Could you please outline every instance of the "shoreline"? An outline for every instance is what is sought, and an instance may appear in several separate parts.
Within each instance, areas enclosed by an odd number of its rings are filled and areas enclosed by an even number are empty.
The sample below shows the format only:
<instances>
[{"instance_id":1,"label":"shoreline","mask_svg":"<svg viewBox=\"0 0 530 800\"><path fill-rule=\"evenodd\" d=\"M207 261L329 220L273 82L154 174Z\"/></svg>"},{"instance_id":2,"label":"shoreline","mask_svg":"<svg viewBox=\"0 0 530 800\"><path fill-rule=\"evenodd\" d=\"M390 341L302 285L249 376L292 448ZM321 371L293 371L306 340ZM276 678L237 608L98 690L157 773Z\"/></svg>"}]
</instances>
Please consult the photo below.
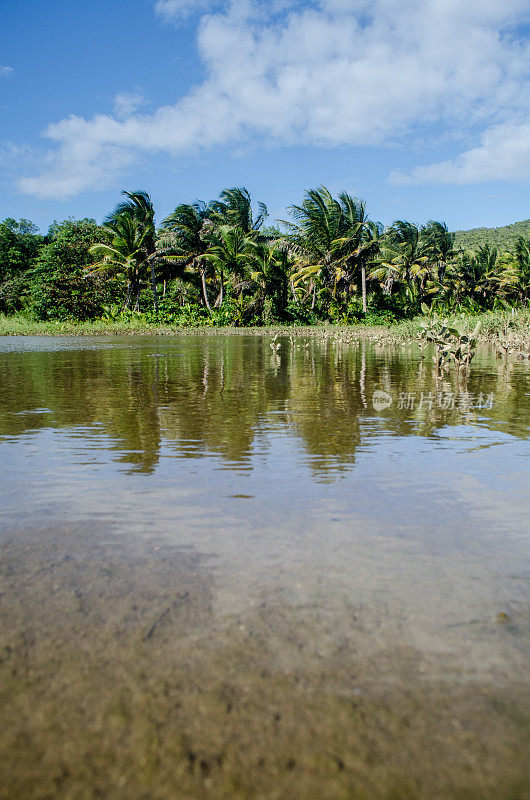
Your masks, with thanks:
<instances>
[{"instance_id":1,"label":"shoreline","mask_svg":"<svg viewBox=\"0 0 530 800\"><path fill-rule=\"evenodd\" d=\"M367 340L377 340L381 344L400 344L420 342L422 330L421 323L426 317L420 317L388 325L371 325L359 324L343 325L333 324L311 325L297 325L275 324L257 327L209 326L182 326L137 322L133 323L93 321L85 322L32 321L18 317L4 317L0 316L0 337L83 337L100 336L104 337L123 336L143 337L150 336L274 336L339 337L343 334ZM523 312L515 318L510 313L469 316L460 315L447 318L450 324L471 331L479 319L483 325L477 342L495 347L500 355L507 356L509 352L525 359L530 355L530 312Z\"/></svg>"}]
</instances>

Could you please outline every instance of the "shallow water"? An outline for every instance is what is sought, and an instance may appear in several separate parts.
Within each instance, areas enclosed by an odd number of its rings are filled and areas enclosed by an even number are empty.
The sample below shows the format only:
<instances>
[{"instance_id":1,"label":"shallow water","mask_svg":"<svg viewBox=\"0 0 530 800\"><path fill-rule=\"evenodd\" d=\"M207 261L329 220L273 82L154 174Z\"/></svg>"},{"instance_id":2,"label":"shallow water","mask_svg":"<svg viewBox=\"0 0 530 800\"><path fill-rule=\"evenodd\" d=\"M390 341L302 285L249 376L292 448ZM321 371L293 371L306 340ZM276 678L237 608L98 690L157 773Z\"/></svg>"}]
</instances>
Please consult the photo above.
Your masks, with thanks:
<instances>
[{"instance_id":1,"label":"shallow water","mask_svg":"<svg viewBox=\"0 0 530 800\"><path fill-rule=\"evenodd\" d=\"M134 793L137 767L123 764L119 775L98 764L74 784L72 764L86 745L77 716L68 723L77 747L64 753L65 737L41 724L64 703L65 687L80 681L79 651L111 667L104 684L110 693L93 724L108 733L116 691L139 658L151 676L152 719L162 680L198 662L207 694L217 682L246 676L251 699L271 690L281 706L296 689L276 686L277 676L303 675L311 697L373 697L384 687L409 694L427 685L441 708L471 705L491 719L472 693L504 692L498 724L507 731L515 718L504 709L526 697L529 644L530 424L530 367L524 363L506 363L485 349L478 354L467 383L448 372L440 379L416 346L385 345L317 332L312 337L281 337L275 354L269 337L245 335L152 337L8 338L0 341L0 397L2 593L1 599L4 693L29 756L23 768L13 767L18 739L7 738L3 754L11 772L6 796L34 797L27 787L45 776L53 796L166 797L310 797L324 791L328 797L364 796L359 764L337 782L324 767L317 780L311 746L295 791L289 777L244 781L234 765L199 768L195 748L183 774L161 783L160 768L149 771L147 794ZM467 767L454 784L473 797L503 796L501 790L478 779L499 756L517 772L516 743L503 741L503 756L477 732L469 746L484 753L475 773ZM399 788L405 768L399 759L394 771L368 783L372 797L423 797L432 792L421 773L412 787ZM227 725L207 706L200 731L188 731L197 709L178 722L190 741ZM151 741L106 744L138 763L139 753L154 747ZM136 698L125 715L131 725L147 702L136 678L127 691ZM290 710L291 739L309 724ZM246 726L262 725L263 708L258 702ZM95 683L79 685L76 695L106 692ZM423 695L413 706L426 716L434 713ZM523 797L519 773L510 784L511 797ZM342 713L341 708L326 709L327 724ZM52 765L46 766L51 741L56 755ZM96 772L107 776L96 792ZM55 684L57 674L65 676L61 690ZM27 682L13 683L13 670Z\"/></svg>"}]
</instances>

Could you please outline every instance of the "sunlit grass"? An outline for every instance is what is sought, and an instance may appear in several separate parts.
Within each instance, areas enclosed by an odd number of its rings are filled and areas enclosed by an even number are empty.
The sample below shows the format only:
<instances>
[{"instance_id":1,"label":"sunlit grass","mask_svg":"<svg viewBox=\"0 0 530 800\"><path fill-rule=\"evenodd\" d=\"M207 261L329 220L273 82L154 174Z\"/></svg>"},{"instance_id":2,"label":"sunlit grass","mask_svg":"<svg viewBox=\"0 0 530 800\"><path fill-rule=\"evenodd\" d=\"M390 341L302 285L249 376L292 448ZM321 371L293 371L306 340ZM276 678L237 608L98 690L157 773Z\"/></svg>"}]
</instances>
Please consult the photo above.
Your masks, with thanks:
<instances>
[{"instance_id":1,"label":"sunlit grass","mask_svg":"<svg viewBox=\"0 0 530 800\"><path fill-rule=\"evenodd\" d=\"M78 335L156 334L163 335L190 333L264 333L299 332L303 333L327 331L331 333L340 329L347 329L359 336L389 336L397 341L420 337L422 328L420 323L425 317L419 316L413 319L384 325L366 325L361 323L347 326L328 324L315 326L275 324L269 326L240 328L228 327L192 326L149 322L140 316L125 321L100 319L86 322L53 320L47 321L37 321L23 314L8 316L0 314L0 336L18 335L22 336L37 335L43 336ZM479 320L482 326L479 341L512 340L516 342L530 344L530 310L511 311L488 311L477 314L451 314L444 317L450 325L455 325L473 330Z\"/></svg>"}]
</instances>

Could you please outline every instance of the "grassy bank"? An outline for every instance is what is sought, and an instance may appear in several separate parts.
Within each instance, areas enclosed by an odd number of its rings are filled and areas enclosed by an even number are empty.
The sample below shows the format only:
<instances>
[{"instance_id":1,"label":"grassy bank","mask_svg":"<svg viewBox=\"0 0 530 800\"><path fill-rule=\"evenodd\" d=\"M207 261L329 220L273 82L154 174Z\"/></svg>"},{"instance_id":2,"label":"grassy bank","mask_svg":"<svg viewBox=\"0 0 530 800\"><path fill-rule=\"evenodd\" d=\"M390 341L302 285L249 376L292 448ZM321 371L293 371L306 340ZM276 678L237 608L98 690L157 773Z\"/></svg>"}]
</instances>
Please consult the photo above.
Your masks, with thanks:
<instances>
[{"instance_id":1,"label":"grassy bank","mask_svg":"<svg viewBox=\"0 0 530 800\"><path fill-rule=\"evenodd\" d=\"M69 321L36 321L22 315L5 316L0 314L0 336L44 336L125 335L226 334L257 334L282 332L309 335L314 332L325 330L333 333L346 328L361 337L389 336L395 341L404 341L419 336L421 332L420 322L425 318L420 316L410 320L384 325L372 325L360 324L349 326L330 325L306 326L273 325L259 328L253 327L243 328L204 326L180 326L149 323L140 317L125 321L98 320L85 322ZM525 347L530 347L530 310L514 311L489 311L477 315L453 314L447 318L451 325L464 328L471 331L479 320L482 324L480 337L481 341L508 342Z\"/></svg>"}]
</instances>

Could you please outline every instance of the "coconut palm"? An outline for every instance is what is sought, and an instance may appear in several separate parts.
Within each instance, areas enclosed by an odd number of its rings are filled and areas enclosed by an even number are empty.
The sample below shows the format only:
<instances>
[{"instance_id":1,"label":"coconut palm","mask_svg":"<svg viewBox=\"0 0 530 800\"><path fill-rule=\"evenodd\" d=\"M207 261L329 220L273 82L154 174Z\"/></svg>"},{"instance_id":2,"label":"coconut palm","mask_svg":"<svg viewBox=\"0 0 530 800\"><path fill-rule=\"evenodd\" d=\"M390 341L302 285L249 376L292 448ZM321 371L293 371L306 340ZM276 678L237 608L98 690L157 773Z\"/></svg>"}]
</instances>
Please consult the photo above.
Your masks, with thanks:
<instances>
[{"instance_id":1,"label":"coconut palm","mask_svg":"<svg viewBox=\"0 0 530 800\"><path fill-rule=\"evenodd\" d=\"M173 262L181 272L186 269L194 271L200 278L203 300L207 309L211 312L211 307L206 283L209 264L205 256L211 244L213 225L211 221L212 210L211 205L198 201L192 204L181 204L163 221L159 236L160 246L174 253Z\"/></svg>"},{"instance_id":2,"label":"coconut palm","mask_svg":"<svg viewBox=\"0 0 530 800\"><path fill-rule=\"evenodd\" d=\"M383 226L368 219L364 202L352 197L343 192L339 197L343 213L343 226L346 230L344 234L332 242L332 249L335 255L335 267L336 275L340 275L345 284L347 295L356 275L360 274L363 312L367 311L366 271L368 263L373 262L380 249L381 238Z\"/></svg>"},{"instance_id":3,"label":"coconut palm","mask_svg":"<svg viewBox=\"0 0 530 800\"><path fill-rule=\"evenodd\" d=\"M96 264L89 269L89 273L102 272L112 277L124 277L126 281L126 290L124 308L130 309L137 306L141 281L145 271L146 254L145 245L145 230L136 219L127 214L114 216L112 227L104 225L104 230L108 232L111 237L111 244L101 243L93 245L90 249L91 254L100 259Z\"/></svg>"},{"instance_id":4,"label":"coconut palm","mask_svg":"<svg viewBox=\"0 0 530 800\"><path fill-rule=\"evenodd\" d=\"M444 222L431 220L421 227L420 235L423 251L429 261L436 269L437 277L438 281L443 282L447 267L456 254L455 241L455 234L450 232Z\"/></svg>"},{"instance_id":5,"label":"coconut palm","mask_svg":"<svg viewBox=\"0 0 530 800\"><path fill-rule=\"evenodd\" d=\"M219 199L210 203L211 212L210 217L215 224L241 229L247 235L259 231L268 213L265 203L258 202L258 212L254 217L252 209L252 203L250 194L246 188L235 187L222 190L219 195Z\"/></svg>"},{"instance_id":6,"label":"coconut palm","mask_svg":"<svg viewBox=\"0 0 530 800\"><path fill-rule=\"evenodd\" d=\"M294 205L289 208L295 222L282 221L287 230L288 249L299 261L295 276L296 282L311 281L314 286L316 279L336 297L338 290L348 295L357 273L360 273L365 307L366 309L366 264L374 248L375 231L380 235L380 229L368 220L364 202L344 192L335 199L325 185L307 192L301 205Z\"/></svg>"},{"instance_id":7,"label":"coconut palm","mask_svg":"<svg viewBox=\"0 0 530 800\"><path fill-rule=\"evenodd\" d=\"M256 258L256 243L251 235L247 234L239 227L231 227L227 225L221 225L211 231L208 250L204 255L204 260L214 268L215 272L219 277L221 289L220 294L220 302L222 302L224 282L226 277L234 294L241 296L244 290L249 288L250 275L252 265Z\"/></svg>"},{"instance_id":8,"label":"coconut palm","mask_svg":"<svg viewBox=\"0 0 530 800\"><path fill-rule=\"evenodd\" d=\"M333 242L340 237L344 231L342 225L342 209L339 202L334 198L326 187L321 187L307 191L303 201L301 205L294 205L288 208L295 222L281 221L287 229L291 246L298 255L304 255L308 263L318 264L323 272L329 277L329 268L333 258Z\"/></svg>"},{"instance_id":9,"label":"coconut palm","mask_svg":"<svg viewBox=\"0 0 530 800\"><path fill-rule=\"evenodd\" d=\"M156 236L154 207L149 194L143 190L131 192L125 190L121 193L128 198L117 205L113 213L105 220L104 225L109 228L113 227L114 219L125 214L134 219L143 233L142 238L143 242L142 246L145 254L145 267L149 270L155 311L158 312L155 269L156 257Z\"/></svg>"},{"instance_id":10,"label":"coconut palm","mask_svg":"<svg viewBox=\"0 0 530 800\"><path fill-rule=\"evenodd\" d=\"M110 244L102 243L94 245L89 251L101 260L90 271L105 271L114 275L121 274L126 277L127 285L124 308L137 307L141 284L150 268L154 307L157 312L157 304L155 270L156 240L153 205L149 195L145 191L139 190L134 192L122 191L127 199L117 205L112 213L107 216L102 227L110 239Z\"/></svg>"},{"instance_id":11,"label":"coconut palm","mask_svg":"<svg viewBox=\"0 0 530 800\"><path fill-rule=\"evenodd\" d=\"M395 278L406 287L407 294L411 302L417 301L421 303L427 282L432 276L432 269L426 252L425 243L421 238L421 231L414 223L398 220L386 231L384 253L387 262L381 265L384 269L385 265L394 271Z\"/></svg>"},{"instance_id":12,"label":"coconut palm","mask_svg":"<svg viewBox=\"0 0 530 800\"><path fill-rule=\"evenodd\" d=\"M516 239L511 253L507 255L507 259L501 260L502 268L502 275L505 285L510 284L513 288L513 293L521 303L528 300L530 296L530 241L521 236Z\"/></svg>"},{"instance_id":13,"label":"coconut palm","mask_svg":"<svg viewBox=\"0 0 530 800\"><path fill-rule=\"evenodd\" d=\"M493 276L498 272L499 262L499 251L489 245L485 245L476 251L468 250L457 251L448 266L440 285L439 295L442 303L446 305L460 305L465 304L469 308L476 308L484 304L491 293Z\"/></svg>"},{"instance_id":14,"label":"coconut palm","mask_svg":"<svg viewBox=\"0 0 530 800\"><path fill-rule=\"evenodd\" d=\"M253 295L252 306L258 316L268 318L271 312L276 319L284 316L287 304L287 295L288 277L290 270L289 259L287 253L264 244L258 244L255 248L250 275L252 282Z\"/></svg>"}]
</instances>

